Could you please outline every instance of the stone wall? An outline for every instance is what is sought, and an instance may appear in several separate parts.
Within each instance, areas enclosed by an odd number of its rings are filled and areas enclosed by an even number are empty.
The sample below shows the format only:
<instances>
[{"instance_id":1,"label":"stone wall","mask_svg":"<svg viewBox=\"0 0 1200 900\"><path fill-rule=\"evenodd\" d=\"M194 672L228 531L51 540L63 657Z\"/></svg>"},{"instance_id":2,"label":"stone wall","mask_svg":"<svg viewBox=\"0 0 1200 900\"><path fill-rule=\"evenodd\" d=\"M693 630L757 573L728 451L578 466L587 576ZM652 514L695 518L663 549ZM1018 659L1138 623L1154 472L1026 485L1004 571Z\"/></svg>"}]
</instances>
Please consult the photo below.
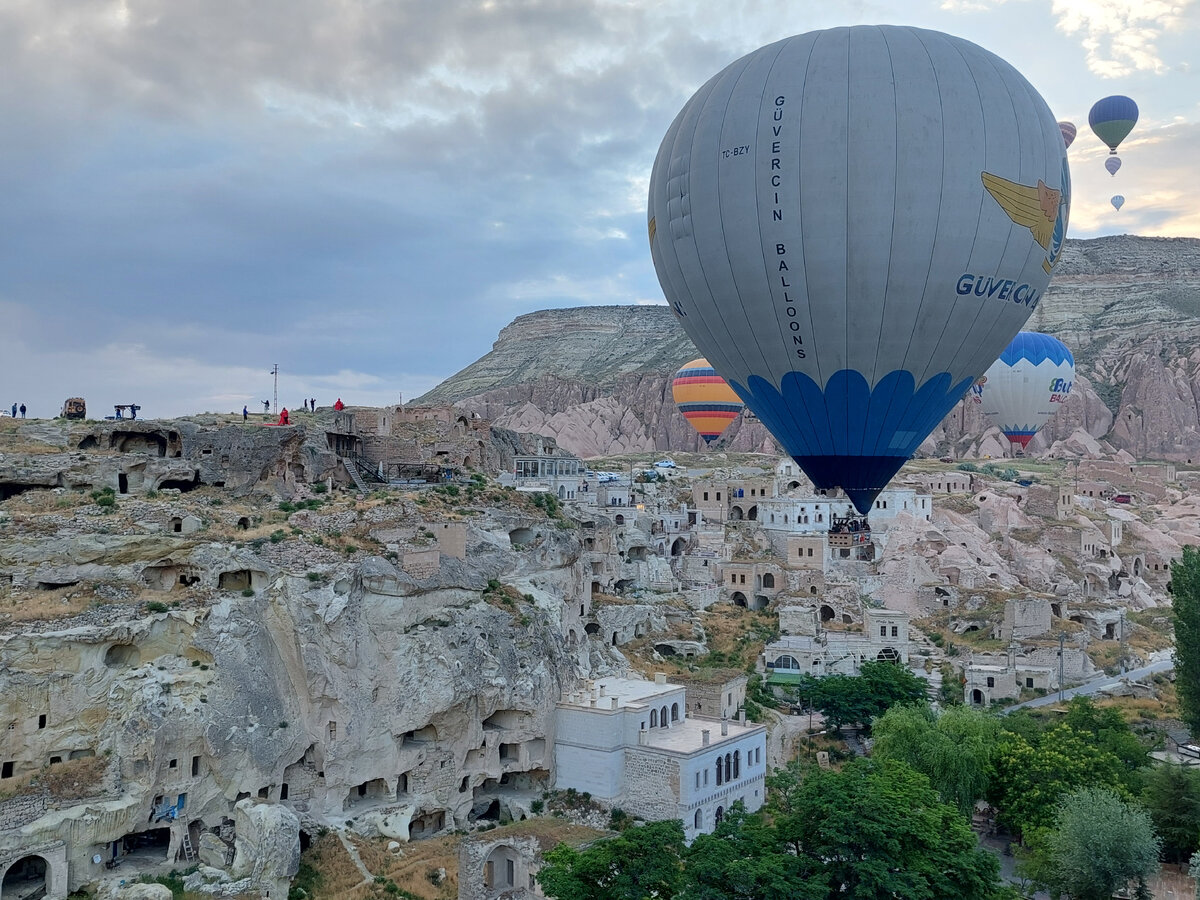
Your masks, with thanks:
<instances>
[{"instance_id":1,"label":"stone wall","mask_svg":"<svg viewBox=\"0 0 1200 900\"><path fill-rule=\"evenodd\" d=\"M678 818L680 777L679 764L674 758L638 747L626 749L625 762L624 794L620 804L623 809L632 815L653 821Z\"/></svg>"}]
</instances>

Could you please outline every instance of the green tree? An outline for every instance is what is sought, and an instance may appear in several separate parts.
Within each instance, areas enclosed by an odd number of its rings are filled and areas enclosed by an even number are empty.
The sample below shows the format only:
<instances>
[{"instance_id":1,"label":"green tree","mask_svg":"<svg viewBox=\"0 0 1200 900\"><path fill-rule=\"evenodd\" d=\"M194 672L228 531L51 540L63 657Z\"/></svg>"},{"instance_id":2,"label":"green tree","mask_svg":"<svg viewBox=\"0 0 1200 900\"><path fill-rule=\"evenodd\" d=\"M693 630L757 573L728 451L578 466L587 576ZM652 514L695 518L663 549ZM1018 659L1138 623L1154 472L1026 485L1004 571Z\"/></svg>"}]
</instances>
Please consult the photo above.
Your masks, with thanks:
<instances>
[{"instance_id":1,"label":"green tree","mask_svg":"<svg viewBox=\"0 0 1200 900\"><path fill-rule=\"evenodd\" d=\"M1159 842L1147 813L1107 788L1084 787L1066 796L1057 808L1052 829L1040 836L1035 845L1031 861L1021 865L1035 882L1049 889L1052 895L1068 894L1074 900L1106 900L1133 881L1137 883L1139 895L1148 895L1144 879L1158 867Z\"/></svg>"},{"instance_id":2,"label":"green tree","mask_svg":"<svg viewBox=\"0 0 1200 900\"><path fill-rule=\"evenodd\" d=\"M1000 811L1002 821L1019 833L1052 825L1057 806L1063 797L1081 786L1121 786L1125 771L1122 763L1114 754L1094 744L1091 735L1077 732L1064 722L1033 737L1007 732L1000 737L995 756L996 773L988 794Z\"/></svg>"},{"instance_id":3,"label":"green tree","mask_svg":"<svg viewBox=\"0 0 1200 900\"><path fill-rule=\"evenodd\" d=\"M1200 733L1200 551L1192 547L1184 547L1181 559L1171 563L1172 610L1175 636L1175 684L1183 718L1193 733Z\"/></svg>"},{"instance_id":4,"label":"green tree","mask_svg":"<svg viewBox=\"0 0 1200 900\"><path fill-rule=\"evenodd\" d=\"M685 858L685 885L678 897L682 900L824 900L829 893L822 867L806 857L790 853L775 828L769 825L761 813L747 815L740 803L736 803L712 833L696 837Z\"/></svg>"},{"instance_id":5,"label":"green tree","mask_svg":"<svg viewBox=\"0 0 1200 900\"><path fill-rule=\"evenodd\" d=\"M849 724L869 727L872 721L896 704L923 701L926 697L926 682L902 665L887 661L871 661L862 664L859 676L834 675L818 678L807 675L802 676L795 690L798 699L820 711L829 725L835 729Z\"/></svg>"},{"instance_id":6,"label":"green tree","mask_svg":"<svg viewBox=\"0 0 1200 900\"><path fill-rule=\"evenodd\" d=\"M1162 842L1164 859L1169 862L1185 862L1200 846L1200 771L1178 765L1164 764L1151 769L1146 778L1141 799Z\"/></svg>"},{"instance_id":7,"label":"green tree","mask_svg":"<svg viewBox=\"0 0 1200 900\"><path fill-rule=\"evenodd\" d=\"M986 795L994 768L993 760L1001 730L995 716L983 710L966 706L955 707L938 714L925 705L894 706L874 722L873 729L873 757L899 760L926 776L945 802L956 806L963 815L969 815L976 801Z\"/></svg>"},{"instance_id":8,"label":"green tree","mask_svg":"<svg viewBox=\"0 0 1200 900\"><path fill-rule=\"evenodd\" d=\"M925 777L903 763L891 760L855 759L839 771L802 768L795 763L768 779L768 805L779 839L797 855L824 870L831 898L867 898L884 897L914 900L941 897L975 900L997 897L1005 893L998 880L999 864L993 855L978 848L975 836L955 808L942 802Z\"/></svg>"},{"instance_id":9,"label":"green tree","mask_svg":"<svg viewBox=\"0 0 1200 900\"><path fill-rule=\"evenodd\" d=\"M580 851L561 843L545 855L545 863L536 876L546 895L557 900L640 900L675 897L682 884L682 857L684 849L684 832L680 821L667 821L630 828L613 838L599 842Z\"/></svg>"},{"instance_id":10,"label":"green tree","mask_svg":"<svg viewBox=\"0 0 1200 900\"><path fill-rule=\"evenodd\" d=\"M1150 763L1149 750L1132 731L1121 712L1114 708L1101 709L1087 696L1077 696L1070 701L1068 712L1063 721L1078 733L1091 735L1096 745L1110 752L1122 762L1122 783L1133 792L1140 790L1142 782L1142 771Z\"/></svg>"}]
</instances>

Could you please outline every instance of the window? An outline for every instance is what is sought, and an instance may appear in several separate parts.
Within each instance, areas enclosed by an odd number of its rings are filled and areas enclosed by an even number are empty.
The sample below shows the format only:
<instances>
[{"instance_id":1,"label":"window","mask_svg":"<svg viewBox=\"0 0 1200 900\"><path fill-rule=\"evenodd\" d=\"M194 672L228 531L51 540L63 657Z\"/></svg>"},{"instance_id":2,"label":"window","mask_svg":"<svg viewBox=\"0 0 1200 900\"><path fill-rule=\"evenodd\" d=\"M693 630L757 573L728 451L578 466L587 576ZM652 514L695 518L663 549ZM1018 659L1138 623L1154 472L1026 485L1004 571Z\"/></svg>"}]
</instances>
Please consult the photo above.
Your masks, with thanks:
<instances>
[{"instance_id":1,"label":"window","mask_svg":"<svg viewBox=\"0 0 1200 900\"><path fill-rule=\"evenodd\" d=\"M336 740L337 736L337 727L336 722L332 721L328 723L328 737L329 741Z\"/></svg>"},{"instance_id":2,"label":"window","mask_svg":"<svg viewBox=\"0 0 1200 900\"><path fill-rule=\"evenodd\" d=\"M702 827L702 810L697 810L694 817L694 828L699 831Z\"/></svg>"},{"instance_id":3,"label":"window","mask_svg":"<svg viewBox=\"0 0 1200 900\"><path fill-rule=\"evenodd\" d=\"M280 787L280 792L279 799L282 801L288 799L289 795L289 788L288 783L282 783Z\"/></svg>"},{"instance_id":4,"label":"window","mask_svg":"<svg viewBox=\"0 0 1200 900\"><path fill-rule=\"evenodd\" d=\"M0 769L0 778L8 779L13 777L14 771L15 761L4 761Z\"/></svg>"},{"instance_id":5,"label":"window","mask_svg":"<svg viewBox=\"0 0 1200 900\"><path fill-rule=\"evenodd\" d=\"M740 578L740 584L745 584L746 582L746 575L741 573Z\"/></svg>"},{"instance_id":6,"label":"window","mask_svg":"<svg viewBox=\"0 0 1200 900\"><path fill-rule=\"evenodd\" d=\"M657 710L651 710L650 717L650 727L653 728L657 727L658 723L658 714Z\"/></svg>"},{"instance_id":7,"label":"window","mask_svg":"<svg viewBox=\"0 0 1200 900\"><path fill-rule=\"evenodd\" d=\"M719 492L716 492L715 498L718 502L722 499L721 494L721 492L717 491Z\"/></svg>"},{"instance_id":8,"label":"window","mask_svg":"<svg viewBox=\"0 0 1200 900\"><path fill-rule=\"evenodd\" d=\"M1027 677L1025 680L1025 684L1026 688L1034 688L1034 679L1031 677Z\"/></svg>"},{"instance_id":9,"label":"window","mask_svg":"<svg viewBox=\"0 0 1200 900\"><path fill-rule=\"evenodd\" d=\"M993 676L988 676L986 680L986 685L990 688L995 686L995 680Z\"/></svg>"},{"instance_id":10,"label":"window","mask_svg":"<svg viewBox=\"0 0 1200 900\"><path fill-rule=\"evenodd\" d=\"M706 767L703 772L703 783L706 787L709 782L708 775L708 771Z\"/></svg>"},{"instance_id":11,"label":"window","mask_svg":"<svg viewBox=\"0 0 1200 900\"><path fill-rule=\"evenodd\" d=\"M171 770L177 768L177 759L173 758L169 760L168 766Z\"/></svg>"},{"instance_id":12,"label":"window","mask_svg":"<svg viewBox=\"0 0 1200 900\"><path fill-rule=\"evenodd\" d=\"M698 770L695 774L695 787L698 791L701 785L701 774Z\"/></svg>"},{"instance_id":13,"label":"window","mask_svg":"<svg viewBox=\"0 0 1200 900\"><path fill-rule=\"evenodd\" d=\"M886 626L880 626L880 636L882 637L886 637L887 635L887 630Z\"/></svg>"},{"instance_id":14,"label":"window","mask_svg":"<svg viewBox=\"0 0 1200 900\"><path fill-rule=\"evenodd\" d=\"M199 772L200 756L197 755L192 757L191 770L192 776L198 776Z\"/></svg>"},{"instance_id":15,"label":"window","mask_svg":"<svg viewBox=\"0 0 1200 900\"><path fill-rule=\"evenodd\" d=\"M719 757L716 762L716 785L720 787L723 783L723 770L722 761ZM5 771L7 774L3 777L11 777L11 769L12 763L5 763Z\"/></svg>"},{"instance_id":16,"label":"window","mask_svg":"<svg viewBox=\"0 0 1200 900\"><path fill-rule=\"evenodd\" d=\"M47 722L47 718L46 714L40 714L38 720L38 729L45 729Z\"/></svg>"},{"instance_id":17,"label":"window","mask_svg":"<svg viewBox=\"0 0 1200 900\"><path fill-rule=\"evenodd\" d=\"M891 637L898 637L898 626L893 625L891 628Z\"/></svg>"},{"instance_id":18,"label":"window","mask_svg":"<svg viewBox=\"0 0 1200 900\"><path fill-rule=\"evenodd\" d=\"M708 502L709 498L709 492L705 491L703 494L703 500Z\"/></svg>"}]
</instances>

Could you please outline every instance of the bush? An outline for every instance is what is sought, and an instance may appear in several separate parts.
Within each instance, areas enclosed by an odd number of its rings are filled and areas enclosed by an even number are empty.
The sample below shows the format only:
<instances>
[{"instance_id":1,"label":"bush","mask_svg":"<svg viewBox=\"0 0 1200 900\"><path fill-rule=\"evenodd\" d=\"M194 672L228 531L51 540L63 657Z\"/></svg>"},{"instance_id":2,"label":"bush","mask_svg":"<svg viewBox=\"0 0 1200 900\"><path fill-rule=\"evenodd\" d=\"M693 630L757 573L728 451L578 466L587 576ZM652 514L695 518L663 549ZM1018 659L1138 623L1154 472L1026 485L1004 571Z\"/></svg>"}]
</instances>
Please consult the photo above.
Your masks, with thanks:
<instances>
[{"instance_id":1,"label":"bush","mask_svg":"<svg viewBox=\"0 0 1200 900\"><path fill-rule=\"evenodd\" d=\"M148 612L153 613L162 613L168 611L168 606L164 603L157 601L147 602L145 607Z\"/></svg>"},{"instance_id":2,"label":"bush","mask_svg":"<svg viewBox=\"0 0 1200 900\"><path fill-rule=\"evenodd\" d=\"M544 812L545 804L542 799L536 799L530 803L530 813L536 816L540 815Z\"/></svg>"},{"instance_id":3,"label":"bush","mask_svg":"<svg viewBox=\"0 0 1200 900\"><path fill-rule=\"evenodd\" d=\"M321 573L310 571L305 574L309 581L315 583L323 581L324 577Z\"/></svg>"},{"instance_id":4,"label":"bush","mask_svg":"<svg viewBox=\"0 0 1200 900\"><path fill-rule=\"evenodd\" d=\"M114 496L110 494L104 494L96 499L96 504L103 508L110 508L114 507L116 502Z\"/></svg>"},{"instance_id":5,"label":"bush","mask_svg":"<svg viewBox=\"0 0 1200 900\"><path fill-rule=\"evenodd\" d=\"M255 595L255 591L251 588L243 589L241 593L243 597L252 597Z\"/></svg>"},{"instance_id":6,"label":"bush","mask_svg":"<svg viewBox=\"0 0 1200 900\"><path fill-rule=\"evenodd\" d=\"M281 529L277 529L270 535L269 539L271 543L276 544L280 543L286 539L286 533Z\"/></svg>"},{"instance_id":7,"label":"bush","mask_svg":"<svg viewBox=\"0 0 1200 900\"><path fill-rule=\"evenodd\" d=\"M314 494L322 494L327 492L327 484L323 482L314 484L311 488Z\"/></svg>"}]
</instances>

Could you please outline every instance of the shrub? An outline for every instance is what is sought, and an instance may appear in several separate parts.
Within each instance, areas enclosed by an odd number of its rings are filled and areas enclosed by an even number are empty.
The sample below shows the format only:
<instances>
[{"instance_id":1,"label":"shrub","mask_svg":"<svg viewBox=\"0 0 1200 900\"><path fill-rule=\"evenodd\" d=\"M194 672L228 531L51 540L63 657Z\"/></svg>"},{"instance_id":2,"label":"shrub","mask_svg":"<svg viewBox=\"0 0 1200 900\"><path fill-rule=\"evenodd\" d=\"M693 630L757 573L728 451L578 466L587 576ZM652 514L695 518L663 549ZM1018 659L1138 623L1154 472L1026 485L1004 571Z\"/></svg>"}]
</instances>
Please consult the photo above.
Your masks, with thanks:
<instances>
[{"instance_id":1,"label":"shrub","mask_svg":"<svg viewBox=\"0 0 1200 900\"><path fill-rule=\"evenodd\" d=\"M310 571L306 573L306 576L310 582L321 582L323 579L323 574L316 572Z\"/></svg>"},{"instance_id":2,"label":"shrub","mask_svg":"<svg viewBox=\"0 0 1200 900\"><path fill-rule=\"evenodd\" d=\"M116 502L114 496L110 494L104 494L96 499L96 504L103 508L110 508L114 507Z\"/></svg>"},{"instance_id":3,"label":"shrub","mask_svg":"<svg viewBox=\"0 0 1200 900\"><path fill-rule=\"evenodd\" d=\"M545 806L544 800L536 799L531 802L530 807L530 813L536 816L543 813Z\"/></svg>"},{"instance_id":4,"label":"shrub","mask_svg":"<svg viewBox=\"0 0 1200 900\"><path fill-rule=\"evenodd\" d=\"M167 612L169 608L166 604L158 601L150 601L145 605L146 610L151 613L160 613Z\"/></svg>"},{"instance_id":5,"label":"shrub","mask_svg":"<svg viewBox=\"0 0 1200 900\"><path fill-rule=\"evenodd\" d=\"M315 483L311 488L314 494L322 494L327 492L327 484L323 482Z\"/></svg>"},{"instance_id":6,"label":"shrub","mask_svg":"<svg viewBox=\"0 0 1200 900\"><path fill-rule=\"evenodd\" d=\"M247 597L252 597L255 595L255 591L251 588L247 588L242 590L242 596Z\"/></svg>"},{"instance_id":7,"label":"shrub","mask_svg":"<svg viewBox=\"0 0 1200 900\"><path fill-rule=\"evenodd\" d=\"M270 535L269 539L271 543L278 544L286 539L286 533L281 529L277 529Z\"/></svg>"}]
</instances>

